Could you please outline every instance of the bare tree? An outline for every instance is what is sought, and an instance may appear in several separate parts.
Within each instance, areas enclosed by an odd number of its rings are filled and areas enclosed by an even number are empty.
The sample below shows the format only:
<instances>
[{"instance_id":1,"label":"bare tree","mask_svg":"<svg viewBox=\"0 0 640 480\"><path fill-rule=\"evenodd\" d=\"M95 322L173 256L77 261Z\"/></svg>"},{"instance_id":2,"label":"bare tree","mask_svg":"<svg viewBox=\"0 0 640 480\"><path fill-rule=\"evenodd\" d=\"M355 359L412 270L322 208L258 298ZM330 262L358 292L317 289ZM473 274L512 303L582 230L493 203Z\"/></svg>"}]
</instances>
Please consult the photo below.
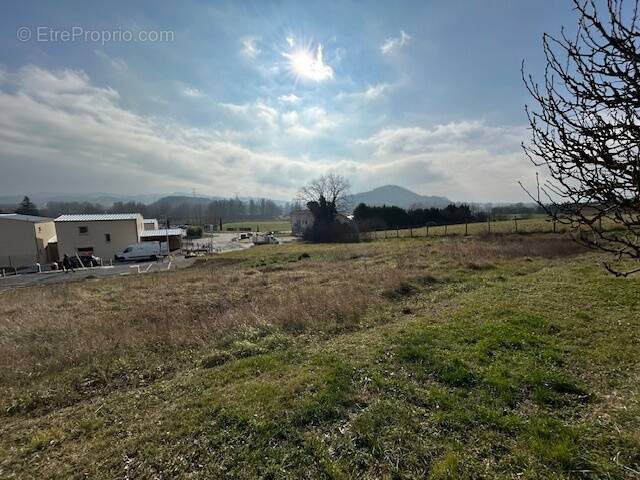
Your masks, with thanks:
<instances>
[{"instance_id":1,"label":"bare tree","mask_svg":"<svg viewBox=\"0 0 640 480\"><path fill-rule=\"evenodd\" d=\"M350 184L347 179L335 173L328 173L315 180L312 181L301 189L298 194L298 198L300 202L306 205L310 202L320 202L321 197L331 204L335 206L336 211L340 213L346 213L350 207Z\"/></svg>"},{"instance_id":2,"label":"bare tree","mask_svg":"<svg viewBox=\"0 0 640 480\"><path fill-rule=\"evenodd\" d=\"M522 69L523 79L536 105L535 109L526 108L532 135L529 144L522 146L535 166L547 166L549 178L539 185L536 193L529 195L557 221L569 225L579 232L575 238L588 246L614 254L617 261L623 258L640 259L640 60L638 21L638 1L607 0L606 9L599 10L593 0L572 0L578 16L578 27L575 36L569 36L564 29L557 38L544 34L543 39L546 67L542 84L538 83ZM609 272L624 276L640 271L638 267L624 272L607 265Z\"/></svg>"}]
</instances>

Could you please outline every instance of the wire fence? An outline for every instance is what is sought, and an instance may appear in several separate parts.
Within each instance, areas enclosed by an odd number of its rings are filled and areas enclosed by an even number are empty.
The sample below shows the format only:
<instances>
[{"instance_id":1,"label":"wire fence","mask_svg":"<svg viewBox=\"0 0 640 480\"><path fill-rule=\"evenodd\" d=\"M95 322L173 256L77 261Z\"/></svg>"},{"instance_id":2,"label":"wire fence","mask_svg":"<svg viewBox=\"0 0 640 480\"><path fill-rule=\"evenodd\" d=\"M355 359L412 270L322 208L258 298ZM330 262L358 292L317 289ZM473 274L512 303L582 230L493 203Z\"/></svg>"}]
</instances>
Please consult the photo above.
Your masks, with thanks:
<instances>
[{"instance_id":1,"label":"wire fence","mask_svg":"<svg viewBox=\"0 0 640 480\"><path fill-rule=\"evenodd\" d=\"M360 232L362 236L371 240L378 239L424 237L436 236L465 235L520 233L524 234L537 233L565 233L569 231L569 226L548 219L540 218L529 219L515 218L510 220L504 220L446 225L439 225L431 224L405 227L393 229L381 229L372 231Z\"/></svg>"}]
</instances>

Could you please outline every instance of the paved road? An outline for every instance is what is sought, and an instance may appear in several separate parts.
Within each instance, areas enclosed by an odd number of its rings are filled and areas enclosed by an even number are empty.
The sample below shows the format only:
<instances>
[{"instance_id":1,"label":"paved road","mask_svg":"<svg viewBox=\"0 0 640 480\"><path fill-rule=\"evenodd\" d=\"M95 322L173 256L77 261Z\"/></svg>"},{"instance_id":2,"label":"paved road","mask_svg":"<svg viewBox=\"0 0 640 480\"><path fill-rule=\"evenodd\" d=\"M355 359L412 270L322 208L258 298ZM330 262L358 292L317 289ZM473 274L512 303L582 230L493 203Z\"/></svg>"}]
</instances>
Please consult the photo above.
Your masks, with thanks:
<instances>
[{"instance_id":1,"label":"paved road","mask_svg":"<svg viewBox=\"0 0 640 480\"><path fill-rule=\"evenodd\" d=\"M212 252L220 253L229 251L246 249L253 246L252 240L248 239L238 240L239 234L237 233L230 233L223 232L211 234L200 239L186 240L183 246L187 250L190 248L198 249L199 248L207 249ZM296 237L290 236L279 236L278 238L281 243L289 243L296 240Z\"/></svg>"},{"instance_id":2,"label":"paved road","mask_svg":"<svg viewBox=\"0 0 640 480\"><path fill-rule=\"evenodd\" d=\"M237 241L238 233L221 233L212 234L199 239L187 240L183 240L183 247L187 250L191 248L204 248L208 249L212 252L223 252L248 248L252 246L252 244L249 240Z\"/></svg>"},{"instance_id":3,"label":"paved road","mask_svg":"<svg viewBox=\"0 0 640 480\"><path fill-rule=\"evenodd\" d=\"M35 285L41 285L77 281L89 278L99 278L142 273L171 270L187 267L194 263L194 259L186 259L181 256L171 258L171 264L168 260L155 262L128 263L116 264L112 266L96 267L80 269L76 269L75 272L51 271L40 273L31 273L0 277L0 291L9 289Z\"/></svg>"},{"instance_id":4,"label":"paved road","mask_svg":"<svg viewBox=\"0 0 640 480\"><path fill-rule=\"evenodd\" d=\"M0 277L0 291L34 285L43 285L56 283L71 282L95 277L100 278L168 270L169 262L165 260L156 262L126 263L109 266L78 269L74 272L65 273L61 271L52 271L40 273L30 273ZM238 241L238 233L216 233L211 236L191 241L193 248L207 248L212 252L220 253L229 251L246 249L252 247L253 243L249 240ZM171 261L171 269L184 268L193 264L196 259L182 256L174 256ZM283 243L291 242L294 237L280 238Z\"/></svg>"}]
</instances>

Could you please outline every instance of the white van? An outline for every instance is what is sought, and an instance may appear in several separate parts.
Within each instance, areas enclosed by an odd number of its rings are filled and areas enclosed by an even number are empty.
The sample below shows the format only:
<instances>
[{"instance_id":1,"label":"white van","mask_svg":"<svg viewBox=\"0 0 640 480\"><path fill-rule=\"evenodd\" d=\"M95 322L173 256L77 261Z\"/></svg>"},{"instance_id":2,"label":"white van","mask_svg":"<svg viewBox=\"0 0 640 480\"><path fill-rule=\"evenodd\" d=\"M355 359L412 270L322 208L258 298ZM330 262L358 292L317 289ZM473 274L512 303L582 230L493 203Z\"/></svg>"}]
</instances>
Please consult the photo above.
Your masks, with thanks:
<instances>
[{"instance_id":1,"label":"white van","mask_svg":"<svg viewBox=\"0 0 640 480\"><path fill-rule=\"evenodd\" d=\"M136 260L156 259L162 256L168 255L169 251L166 242L151 241L147 242L142 242L129 245L121 252L120 252L115 255L115 260L125 261Z\"/></svg>"}]
</instances>

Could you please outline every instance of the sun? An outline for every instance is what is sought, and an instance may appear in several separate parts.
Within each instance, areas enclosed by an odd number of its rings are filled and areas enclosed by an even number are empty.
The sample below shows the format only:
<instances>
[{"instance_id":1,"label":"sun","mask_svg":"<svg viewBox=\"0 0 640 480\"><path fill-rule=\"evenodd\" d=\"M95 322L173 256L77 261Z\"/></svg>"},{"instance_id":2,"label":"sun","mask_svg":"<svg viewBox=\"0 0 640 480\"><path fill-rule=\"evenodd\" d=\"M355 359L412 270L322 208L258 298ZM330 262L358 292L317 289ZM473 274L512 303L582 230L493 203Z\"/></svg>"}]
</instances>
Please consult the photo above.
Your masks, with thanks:
<instances>
[{"instance_id":1,"label":"sun","mask_svg":"<svg viewBox=\"0 0 640 480\"><path fill-rule=\"evenodd\" d=\"M323 57L323 47L319 43L315 51L305 48L298 48L290 53L283 54L289 61L289 68L293 75L298 79L305 79L320 82L333 78L333 71L332 67L324 62Z\"/></svg>"}]
</instances>

